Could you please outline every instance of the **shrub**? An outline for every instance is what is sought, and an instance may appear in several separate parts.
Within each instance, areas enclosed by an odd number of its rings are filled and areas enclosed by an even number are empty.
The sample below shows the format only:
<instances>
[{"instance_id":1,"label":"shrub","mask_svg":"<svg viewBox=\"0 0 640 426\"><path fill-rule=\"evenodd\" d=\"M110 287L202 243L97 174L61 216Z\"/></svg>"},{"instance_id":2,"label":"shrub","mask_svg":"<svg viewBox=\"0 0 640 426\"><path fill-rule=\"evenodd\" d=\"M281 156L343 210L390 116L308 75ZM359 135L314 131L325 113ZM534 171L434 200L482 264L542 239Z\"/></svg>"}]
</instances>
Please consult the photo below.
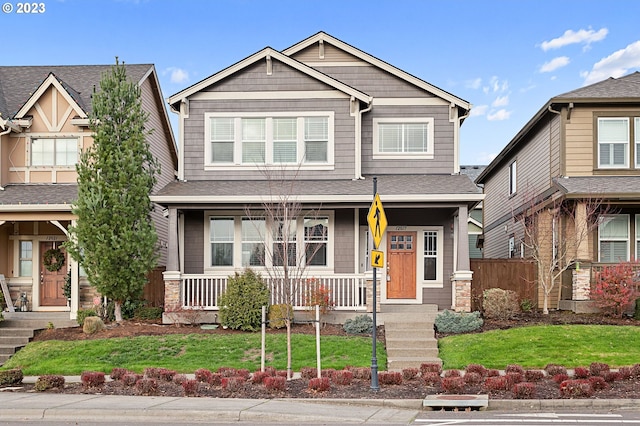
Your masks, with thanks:
<instances>
[{"instance_id":1,"label":"shrub","mask_svg":"<svg viewBox=\"0 0 640 426\"><path fill-rule=\"evenodd\" d=\"M635 302L635 306L633 318L637 320L640 320L640 298L637 298Z\"/></svg>"},{"instance_id":2,"label":"shrub","mask_svg":"<svg viewBox=\"0 0 640 426\"><path fill-rule=\"evenodd\" d=\"M442 387L446 393L455 394L459 394L463 392L465 387L465 382L463 378L454 376L452 377L445 377L442 381Z\"/></svg>"},{"instance_id":3,"label":"shrub","mask_svg":"<svg viewBox=\"0 0 640 426\"><path fill-rule=\"evenodd\" d=\"M304 379L311 379L317 377L317 369L312 367L303 367L300 369L301 377Z\"/></svg>"},{"instance_id":4,"label":"shrub","mask_svg":"<svg viewBox=\"0 0 640 426\"><path fill-rule=\"evenodd\" d=\"M315 306L319 306L320 314L326 314L328 311L333 309L335 304L331 295L331 290L325 286L321 284L319 280L315 278L307 279L303 304L315 312Z\"/></svg>"},{"instance_id":5,"label":"shrub","mask_svg":"<svg viewBox=\"0 0 640 426\"><path fill-rule=\"evenodd\" d=\"M251 375L248 369L238 369L235 375L239 377L241 377L245 379L245 381L249 379Z\"/></svg>"},{"instance_id":6,"label":"shrub","mask_svg":"<svg viewBox=\"0 0 640 426\"><path fill-rule=\"evenodd\" d=\"M80 309L77 311L77 315L76 320L79 325L79 326L83 327L86 317L93 316L97 316L96 310L92 309Z\"/></svg>"},{"instance_id":7,"label":"shrub","mask_svg":"<svg viewBox=\"0 0 640 426\"><path fill-rule=\"evenodd\" d=\"M286 381L287 381L285 377L275 376L269 376L265 377L263 383L266 389L270 391L282 391L286 390Z\"/></svg>"},{"instance_id":8,"label":"shrub","mask_svg":"<svg viewBox=\"0 0 640 426\"><path fill-rule=\"evenodd\" d=\"M515 384L520 383L524 381L523 374L522 374L515 372L508 372L510 373L506 373L504 377L506 381L506 388L508 389L512 389Z\"/></svg>"},{"instance_id":9,"label":"shrub","mask_svg":"<svg viewBox=\"0 0 640 426\"><path fill-rule=\"evenodd\" d=\"M263 383L265 378L270 377L272 377L269 373L261 371L258 371L254 373L251 379L252 383L257 384L261 384Z\"/></svg>"},{"instance_id":10,"label":"shrub","mask_svg":"<svg viewBox=\"0 0 640 426\"><path fill-rule=\"evenodd\" d=\"M44 391L55 388L62 388L65 384L65 380L64 376L58 375L45 375L38 377L34 386L34 390L39 391Z\"/></svg>"},{"instance_id":11,"label":"shrub","mask_svg":"<svg viewBox=\"0 0 640 426\"><path fill-rule=\"evenodd\" d=\"M336 372L333 377L333 382L338 385L350 385L352 382L353 378L353 374L351 371L347 370L339 370L341 371L336 371Z\"/></svg>"},{"instance_id":12,"label":"shrub","mask_svg":"<svg viewBox=\"0 0 640 426\"><path fill-rule=\"evenodd\" d=\"M370 380L371 378L371 369L366 367L352 367L348 369L353 373L353 377L356 379L365 380Z\"/></svg>"},{"instance_id":13,"label":"shrub","mask_svg":"<svg viewBox=\"0 0 640 426\"><path fill-rule=\"evenodd\" d=\"M440 364L436 363L422 363L420 366L420 371L422 376L423 376L427 373L432 373L430 372L437 373L439 376L442 372L442 367Z\"/></svg>"},{"instance_id":14,"label":"shrub","mask_svg":"<svg viewBox=\"0 0 640 426\"><path fill-rule=\"evenodd\" d=\"M237 372L238 370L232 367L220 367L215 371L223 377L232 377L238 375Z\"/></svg>"},{"instance_id":15,"label":"shrub","mask_svg":"<svg viewBox=\"0 0 640 426\"><path fill-rule=\"evenodd\" d=\"M618 373L620 377L620 380L627 380L631 378L632 376L632 368L627 366L618 369Z\"/></svg>"},{"instance_id":16,"label":"shrub","mask_svg":"<svg viewBox=\"0 0 640 426\"><path fill-rule=\"evenodd\" d=\"M523 375L525 374L525 370L524 369L521 365L515 364L509 364L505 369L505 373L517 373Z\"/></svg>"},{"instance_id":17,"label":"shrub","mask_svg":"<svg viewBox=\"0 0 640 426\"><path fill-rule=\"evenodd\" d=\"M173 379L173 377L178 373L174 370L167 369L165 368L161 368L159 372L159 378L167 382L171 382Z\"/></svg>"},{"instance_id":18,"label":"shrub","mask_svg":"<svg viewBox=\"0 0 640 426\"><path fill-rule=\"evenodd\" d=\"M436 386L440 384L442 380L441 375L435 372L427 372L423 374L421 376L423 380L427 386Z\"/></svg>"},{"instance_id":19,"label":"shrub","mask_svg":"<svg viewBox=\"0 0 640 426\"><path fill-rule=\"evenodd\" d=\"M594 391L591 383L587 380L582 380L566 380L561 383L559 389L561 398L589 397L593 396Z\"/></svg>"},{"instance_id":20,"label":"shrub","mask_svg":"<svg viewBox=\"0 0 640 426\"><path fill-rule=\"evenodd\" d=\"M152 378L165 381L167 382L171 382L173 378L178 372L164 368L159 368L151 367L144 369L144 376L148 378Z\"/></svg>"},{"instance_id":21,"label":"shrub","mask_svg":"<svg viewBox=\"0 0 640 426\"><path fill-rule=\"evenodd\" d=\"M122 376L121 380L124 385L128 387L130 387L135 386L137 382L143 378L143 376L139 374L133 373L127 373Z\"/></svg>"},{"instance_id":22,"label":"shrub","mask_svg":"<svg viewBox=\"0 0 640 426\"><path fill-rule=\"evenodd\" d=\"M159 307L141 306L134 311L134 318L138 320L153 320L162 318L163 308Z\"/></svg>"},{"instance_id":23,"label":"shrub","mask_svg":"<svg viewBox=\"0 0 640 426\"><path fill-rule=\"evenodd\" d=\"M86 371L81 374L81 380L83 387L88 388L100 387L104 385L105 381L105 373L101 372Z\"/></svg>"},{"instance_id":24,"label":"shrub","mask_svg":"<svg viewBox=\"0 0 640 426\"><path fill-rule=\"evenodd\" d=\"M235 376L231 377L223 377L221 385L223 390L224 389L228 391L233 392L239 391L243 389L245 385L245 378L240 376Z\"/></svg>"},{"instance_id":25,"label":"shrub","mask_svg":"<svg viewBox=\"0 0 640 426\"><path fill-rule=\"evenodd\" d=\"M544 369L549 376L555 376L559 374L567 374L567 370L566 367L560 365L554 364L547 364Z\"/></svg>"},{"instance_id":26,"label":"shrub","mask_svg":"<svg viewBox=\"0 0 640 426\"><path fill-rule=\"evenodd\" d=\"M473 385L479 384L483 381L483 377L480 373L474 372L467 372L463 377L464 380L466 384Z\"/></svg>"},{"instance_id":27,"label":"shrub","mask_svg":"<svg viewBox=\"0 0 640 426\"><path fill-rule=\"evenodd\" d=\"M565 381L569 380L569 376L566 374L557 374L553 376L552 375L552 380L558 384L560 384Z\"/></svg>"},{"instance_id":28,"label":"shrub","mask_svg":"<svg viewBox=\"0 0 640 426\"><path fill-rule=\"evenodd\" d=\"M223 377L221 374L217 373L212 373L209 379L208 383L213 386L221 386Z\"/></svg>"},{"instance_id":29,"label":"shrub","mask_svg":"<svg viewBox=\"0 0 640 426\"><path fill-rule=\"evenodd\" d=\"M449 370L445 371L444 376L445 378L452 377L460 377L462 376L460 371L455 369L451 369L453 370Z\"/></svg>"},{"instance_id":30,"label":"shrub","mask_svg":"<svg viewBox=\"0 0 640 426\"><path fill-rule=\"evenodd\" d=\"M209 383L213 374L210 370L202 368L201 369L197 369L194 373L195 379L200 382L205 383Z\"/></svg>"},{"instance_id":31,"label":"shrub","mask_svg":"<svg viewBox=\"0 0 640 426\"><path fill-rule=\"evenodd\" d=\"M321 372L321 377L327 377L332 380L336 372L336 369L330 368L326 369L322 369Z\"/></svg>"},{"instance_id":32,"label":"shrub","mask_svg":"<svg viewBox=\"0 0 640 426\"><path fill-rule=\"evenodd\" d=\"M477 364L469 364L465 369L466 374L467 373L476 373L483 377L487 374L487 370L484 366Z\"/></svg>"},{"instance_id":33,"label":"shrub","mask_svg":"<svg viewBox=\"0 0 640 426\"><path fill-rule=\"evenodd\" d=\"M319 378L316 377L309 380L308 387L310 389L314 391L321 392L328 391L330 388L330 382L328 378L327 377L323 377Z\"/></svg>"},{"instance_id":34,"label":"shrub","mask_svg":"<svg viewBox=\"0 0 640 426\"><path fill-rule=\"evenodd\" d=\"M101 331L105 329L105 325L103 321L100 317L94 316L89 316L84 319L84 323L82 327L84 334L93 334L97 332Z\"/></svg>"},{"instance_id":35,"label":"shrub","mask_svg":"<svg viewBox=\"0 0 640 426\"><path fill-rule=\"evenodd\" d=\"M400 372L387 371L385 372L380 372L378 375L379 383L382 385L401 385L403 380Z\"/></svg>"},{"instance_id":36,"label":"shrub","mask_svg":"<svg viewBox=\"0 0 640 426\"><path fill-rule=\"evenodd\" d=\"M500 376L500 371L496 369L488 369L487 372L486 376L489 377L495 377Z\"/></svg>"},{"instance_id":37,"label":"shrub","mask_svg":"<svg viewBox=\"0 0 640 426\"><path fill-rule=\"evenodd\" d=\"M182 385L184 396L194 396L198 394L199 387L200 383L196 380L185 380L180 383L181 387Z\"/></svg>"},{"instance_id":38,"label":"shrub","mask_svg":"<svg viewBox=\"0 0 640 426\"><path fill-rule=\"evenodd\" d=\"M637 279L635 270L639 264L632 262L622 262L615 265L606 267L597 275L597 280L595 288L590 292L590 296L595 306L601 309L604 314L616 317L621 317L624 312L634 301L636 297L636 292L635 287Z\"/></svg>"},{"instance_id":39,"label":"shrub","mask_svg":"<svg viewBox=\"0 0 640 426\"><path fill-rule=\"evenodd\" d=\"M602 378L608 383L613 383L611 382L622 380L623 378L623 374L619 371L617 372L606 372L602 374ZM623 368L619 369L622 370L622 369Z\"/></svg>"},{"instance_id":40,"label":"shrub","mask_svg":"<svg viewBox=\"0 0 640 426\"><path fill-rule=\"evenodd\" d=\"M588 380L592 387L594 391L598 391L607 389L609 386L608 384L603 377L599 376L590 376Z\"/></svg>"},{"instance_id":41,"label":"shrub","mask_svg":"<svg viewBox=\"0 0 640 426\"><path fill-rule=\"evenodd\" d=\"M631 366L631 376L636 378L640 378L640 364L633 364L635 365Z\"/></svg>"},{"instance_id":42,"label":"shrub","mask_svg":"<svg viewBox=\"0 0 640 426\"><path fill-rule=\"evenodd\" d=\"M219 316L222 325L233 329L237 329L247 331L255 331L259 329L262 321L261 316L262 306L266 306L269 304L270 296L269 290L263 281L260 275L247 268L243 274L236 274L228 279L226 291L220 297L219 303L220 307Z\"/></svg>"},{"instance_id":43,"label":"shrub","mask_svg":"<svg viewBox=\"0 0 640 426\"><path fill-rule=\"evenodd\" d=\"M526 370L524 376L526 382L537 382L543 379L545 376L544 372L541 370Z\"/></svg>"},{"instance_id":44,"label":"shrub","mask_svg":"<svg viewBox=\"0 0 640 426\"><path fill-rule=\"evenodd\" d=\"M523 382L513 385L512 391L516 399L530 399L534 397L536 392L536 384L529 382Z\"/></svg>"},{"instance_id":45,"label":"shrub","mask_svg":"<svg viewBox=\"0 0 640 426\"><path fill-rule=\"evenodd\" d=\"M448 310L444 310L437 315L435 319L435 326L438 332L443 333L462 333L476 330L483 326L483 321L480 317L480 312L465 313L465 312L456 313Z\"/></svg>"},{"instance_id":46,"label":"shrub","mask_svg":"<svg viewBox=\"0 0 640 426\"><path fill-rule=\"evenodd\" d=\"M498 391L507 390L507 382L505 376L490 376L485 379L483 386L486 389L490 391Z\"/></svg>"},{"instance_id":47,"label":"shrub","mask_svg":"<svg viewBox=\"0 0 640 426\"><path fill-rule=\"evenodd\" d=\"M346 333L351 334L371 334L373 331L373 322L372 318L367 315L359 315L352 319L347 319L343 325L343 329Z\"/></svg>"},{"instance_id":48,"label":"shrub","mask_svg":"<svg viewBox=\"0 0 640 426\"><path fill-rule=\"evenodd\" d=\"M576 367L574 370L574 377L577 379L586 379L591 376L589 369L584 367Z\"/></svg>"},{"instance_id":49,"label":"shrub","mask_svg":"<svg viewBox=\"0 0 640 426\"><path fill-rule=\"evenodd\" d=\"M114 380L121 380L121 379L125 374L132 373L130 370L123 368L113 368L110 374L110 378Z\"/></svg>"},{"instance_id":50,"label":"shrub","mask_svg":"<svg viewBox=\"0 0 640 426\"><path fill-rule=\"evenodd\" d=\"M406 369L402 369L402 373L404 381L405 380L413 380L417 378L419 374L419 370L416 368L404 368Z\"/></svg>"},{"instance_id":51,"label":"shrub","mask_svg":"<svg viewBox=\"0 0 640 426\"><path fill-rule=\"evenodd\" d=\"M517 294L511 290L505 290L498 288L493 288L483 291L483 313L485 318L491 318L504 320L512 318L518 313L520 312L520 307Z\"/></svg>"},{"instance_id":52,"label":"shrub","mask_svg":"<svg viewBox=\"0 0 640 426\"><path fill-rule=\"evenodd\" d=\"M294 312L292 306L288 304L277 304L269 306L268 319L269 328L276 329L284 328L286 324L285 319L293 319Z\"/></svg>"},{"instance_id":53,"label":"shrub","mask_svg":"<svg viewBox=\"0 0 640 426\"><path fill-rule=\"evenodd\" d=\"M185 374L177 374L173 377L172 381L174 384L181 385L186 381L188 380Z\"/></svg>"},{"instance_id":54,"label":"shrub","mask_svg":"<svg viewBox=\"0 0 640 426\"><path fill-rule=\"evenodd\" d=\"M12 386L21 384L24 377L22 370L19 368L15 368L15 369L0 371L0 386Z\"/></svg>"},{"instance_id":55,"label":"shrub","mask_svg":"<svg viewBox=\"0 0 640 426\"><path fill-rule=\"evenodd\" d=\"M532 311L534 307L534 303L529 299L525 299L527 298L520 300L520 308L522 312L527 312L527 313Z\"/></svg>"},{"instance_id":56,"label":"shrub","mask_svg":"<svg viewBox=\"0 0 640 426\"><path fill-rule=\"evenodd\" d=\"M150 396L157 395L158 391L158 383L156 379L152 378L145 378L143 377L136 382L135 385L136 390L142 395L146 395Z\"/></svg>"},{"instance_id":57,"label":"shrub","mask_svg":"<svg viewBox=\"0 0 640 426\"><path fill-rule=\"evenodd\" d=\"M589 370L592 376L601 376L605 373L606 373L610 372L610 368L608 364L604 363L596 362L594 362L590 364Z\"/></svg>"}]
</instances>

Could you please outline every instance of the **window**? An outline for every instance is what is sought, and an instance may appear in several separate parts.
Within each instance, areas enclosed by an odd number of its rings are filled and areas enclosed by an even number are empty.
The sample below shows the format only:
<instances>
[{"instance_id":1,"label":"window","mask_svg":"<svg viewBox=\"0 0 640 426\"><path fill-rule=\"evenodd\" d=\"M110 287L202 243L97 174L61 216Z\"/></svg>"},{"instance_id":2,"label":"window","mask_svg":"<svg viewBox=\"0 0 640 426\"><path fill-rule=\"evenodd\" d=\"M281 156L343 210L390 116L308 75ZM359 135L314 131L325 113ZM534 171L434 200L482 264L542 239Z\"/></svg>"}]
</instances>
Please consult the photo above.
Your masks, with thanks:
<instances>
[{"instance_id":1,"label":"window","mask_svg":"<svg viewBox=\"0 0 640 426\"><path fill-rule=\"evenodd\" d=\"M513 235L509 237L508 244L508 257L510 258L514 258L516 254L515 251L515 235L514 237Z\"/></svg>"},{"instance_id":2,"label":"window","mask_svg":"<svg viewBox=\"0 0 640 426\"><path fill-rule=\"evenodd\" d=\"M600 117L598 120L598 165L602 168L625 168L629 167L628 158L629 154L629 118L618 118Z\"/></svg>"},{"instance_id":3,"label":"window","mask_svg":"<svg viewBox=\"0 0 640 426\"><path fill-rule=\"evenodd\" d=\"M78 140L74 138L39 138L31 140L31 166L72 166L77 163L78 155Z\"/></svg>"},{"instance_id":4,"label":"window","mask_svg":"<svg viewBox=\"0 0 640 426\"><path fill-rule=\"evenodd\" d=\"M259 266L265 266L265 254L264 239L266 235L266 229L265 220L262 218L242 218L241 232L242 238L242 267Z\"/></svg>"},{"instance_id":5,"label":"window","mask_svg":"<svg viewBox=\"0 0 640 426\"><path fill-rule=\"evenodd\" d=\"M26 277L32 276L33 266L33 246L32 241L19 241L19 276Z\"/></svg>"},{"instance_id":6,"label":"window","mask_svg":"<svg viewBox=\"0 0 640 426\"><path fill-rule=\"evenodd\" d=\"M636 117L634 120L634 131L635 153L635 166L636 168L640 168L640 118Z\"/></svg>"},{"instance_id":7,"label":"window","mask_svg":"<svg viewBox=\"0 0 640 426\"><path fill-rule=\"evenodd\" d=\"M234 233L234 218L212 218L210 224L211 264L211 266L233 266Z\"/></svg>"},{"instance_id":8,"label":"window","mask_svg":"<svg viewBox=\"0 0 640 426\"><path fill-rule=\"evenodd\" d=\"M599 226L598 232L599 244L599 262L612 263L629 260L629 215L621 214L623 215L607 215L602 218L602 222Z\"/></svg>"},{"instance_id":9,"label":"window","mask_svg":"<svg viewBox=\"0 0 640 426\"><path fill-rule=\"evenodd\" d=\"M374 128L374 158L388 159L401 158L417 158L432 159L434 152L434 118L413 118L409 119L387 118L377 118L373 120Z\"/></svg>"},{"instance_id":10,"label":"window","mask_svg":"<svg viewBox=\"0 0 640 426\"><path fill-rule=\"evenodd\" d=\"M517 166L516 161L513 161L509 166L509 195L512 195L516 193L517 189Z\"/></svg>"},{"instance_id":11,"label":"window","mask_svg":"<svg viewBox=\"0 0 640 426\"><path fill-rule=\"evenodd\" d=\"M328 226L329 221L328 217L320 217L318 218L304 218L304 240L306 261L308 265L319 266L327 266Z\"/></svg>"},{"instance_id":12,"label":"window","mask_svg":"<svg viewBox=\"0 0 640 426\"><path fill-rule=\"evenodd\" d=\"M205 137L205 165L217 167L232 166L241 166L301 164L310 168L319 168L324 169L333 162L333 112L310 112L303 115L292 117L290 113L275 113L269 114L247 113L240 116L225 113L205 114L205 119L210 122Z\"/></svg>"},{"instance_id":13,"label":"window","mask_svg":"<svg viewBox=\"0 0 640 426\"><path fill-rule=\"evenodd\" d=\"M274 266L283 266L285 259L288 259L287 264L289 266L295 266L297 263L297 257L296 244L297 240L296 235L296 220L279 220L274 223L273 230L274 231L273 238L274 242L273 244L272 261Z\"/></svg>"},{"instance_id":14,"label":"window","mask_svg":"<svg viewBox=\"0 0 640 426\"><path fill-rule=\"evenodd\" d=\"M438 231L424 231L424 248L423 252L424 262L424 280L437 280L438 240Z\"/></svg>"},{"instance_id":15,"label":"window","mask_svg":"<svg viewBox=\"0 0 640 426\"><path fill-rule=\"evenodd\" d=\"M640 260L640 214L636 214L635 219L635 240L636 238L635 245L636 243L635 258L636 260Z\"/></svg>"}]
</instances>

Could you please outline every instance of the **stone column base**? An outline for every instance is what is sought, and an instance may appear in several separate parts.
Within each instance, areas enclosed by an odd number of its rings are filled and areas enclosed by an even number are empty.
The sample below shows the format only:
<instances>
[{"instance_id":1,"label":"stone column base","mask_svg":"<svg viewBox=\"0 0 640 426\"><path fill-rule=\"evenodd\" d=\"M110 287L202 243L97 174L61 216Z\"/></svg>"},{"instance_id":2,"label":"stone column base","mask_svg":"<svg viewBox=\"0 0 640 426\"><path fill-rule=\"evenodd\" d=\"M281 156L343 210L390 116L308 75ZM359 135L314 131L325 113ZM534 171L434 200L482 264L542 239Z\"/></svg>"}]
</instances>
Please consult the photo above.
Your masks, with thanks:
<instances>
[{"instance_id":1,"label":"stone column base","mask_svg":"<svg viewBox=\"0 0 640 426\"><path fill-rule=\"evenodd\" d=\"M164 303L165 309L170 308L181 308L182 306L180 295L180 273L173 271L165 271L163 275L165 285L164 298Z\"/></svg>"},{"instance_id":2,"label":"stone column base","mask_svg":"<svg viewBox=\"0 0 640 426\"><path fill-rule=\"evenodd\" d=\"M458 271L452 276L451 280L453 288L453 292L452 309L456 312L471 312L471 291L472 271Z\"/></svg>"},{"instance_id":3,"label":"stone column base","mask_svg":"<svg viewBox=\"0 0 640 426\"><path fill-rule=\"evenodd\" d=\"M366 280L366 299L367 303L366 308L366 312L371 313L373 312L373 280ZM380 302L381 299L380 282L379 278L376 287L376 313L380 312Z\"/></svg>"},{"instance_id":4,"label":"stone column base","mask_svg":"<svg viewBox=\"0 0 640 426\"><path fill-rule=\"evenodd\" d=\"M591 269L588 267L585 268L575 269L572 272L572 300L578 301L583 300L590 300L591 274Z\"/></svg>"}]
</instances>

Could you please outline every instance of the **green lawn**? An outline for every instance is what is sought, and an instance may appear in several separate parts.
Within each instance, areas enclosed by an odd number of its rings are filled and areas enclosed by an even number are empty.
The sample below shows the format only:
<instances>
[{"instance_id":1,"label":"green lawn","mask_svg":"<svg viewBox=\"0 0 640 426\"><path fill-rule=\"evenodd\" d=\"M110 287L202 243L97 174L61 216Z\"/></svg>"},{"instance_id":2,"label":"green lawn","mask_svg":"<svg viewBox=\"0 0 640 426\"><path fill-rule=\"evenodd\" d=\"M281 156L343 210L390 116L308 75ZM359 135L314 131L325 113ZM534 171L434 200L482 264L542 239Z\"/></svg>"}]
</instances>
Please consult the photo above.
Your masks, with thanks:
<instances>
[{"instance_id":1,"label":"green lawn","mask_svg":"<svg viewBox=\"0 0 640 426\"><path fill-rule=\"evenodd\" d=\"M146 367L163 367L183 373L191 373L200 368L214 370L220 367L245 368L256 372L260 367L260 356L261 338L260 333L244 333L229 335L208 335L200 334L147 336L76 341L47 341L31 342L10 359L1 369L21 367L25 375L59 374L76 375L89 370L101 371L107 373L116 367L127 368L140 373ZM371 338L361 337L321 336L321 368L342 368L346 366L371 366ZM294 371L299 371L301 367L316 367L316 344L314 335L292 334L292 366ZM266 339L266 364L280 370L286 369L286 334L267 334ZM386 366L386 355L380 343L377 347L378 365Z\"/></svg>"},{"instance_id":2,"label":"green lawn","mask_svg":"<svg viewBox=\"0 0 640 426\"><path fill-rule=\"evenodd\" d=\"M478 334L468 334L447 337L439 340L440 357L443 361L445 369L460 369L471 363L481 364L488 368L502 369L509 364L519 364L525 367L540 368L552 362L567 367L587 366L592 362L608 363L612 367L629 366L640 362L640 327L628 326L584 325L559 325L557 326L534 326L491 331Z\"/></svg>"}]
</instances>

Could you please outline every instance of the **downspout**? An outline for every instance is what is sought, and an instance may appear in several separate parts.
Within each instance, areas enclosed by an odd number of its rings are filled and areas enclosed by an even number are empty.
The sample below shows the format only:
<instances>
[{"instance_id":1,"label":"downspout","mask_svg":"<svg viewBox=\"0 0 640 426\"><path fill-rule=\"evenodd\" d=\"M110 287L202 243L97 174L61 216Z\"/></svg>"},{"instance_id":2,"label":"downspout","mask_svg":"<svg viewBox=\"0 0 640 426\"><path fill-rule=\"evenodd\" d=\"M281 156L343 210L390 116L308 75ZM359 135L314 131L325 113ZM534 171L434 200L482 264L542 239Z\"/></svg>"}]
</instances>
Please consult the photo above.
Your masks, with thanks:
<instances>
[{"instance_id":1,"label":"downspout","mask_svg":"<svg viewBox=\"0 0 640 426\"><path fill-rule=\"evenodd\" d=\"M371 111L373 104L373 98L369 98L368 107L362 110L358 110L355 116L355 175L354 180L363 180L364 178L362 175L362 158L361 154L362 150L362 115L367 112ZM351 102L358 102L353 97Z\"/></svg>"}]
</instances>

